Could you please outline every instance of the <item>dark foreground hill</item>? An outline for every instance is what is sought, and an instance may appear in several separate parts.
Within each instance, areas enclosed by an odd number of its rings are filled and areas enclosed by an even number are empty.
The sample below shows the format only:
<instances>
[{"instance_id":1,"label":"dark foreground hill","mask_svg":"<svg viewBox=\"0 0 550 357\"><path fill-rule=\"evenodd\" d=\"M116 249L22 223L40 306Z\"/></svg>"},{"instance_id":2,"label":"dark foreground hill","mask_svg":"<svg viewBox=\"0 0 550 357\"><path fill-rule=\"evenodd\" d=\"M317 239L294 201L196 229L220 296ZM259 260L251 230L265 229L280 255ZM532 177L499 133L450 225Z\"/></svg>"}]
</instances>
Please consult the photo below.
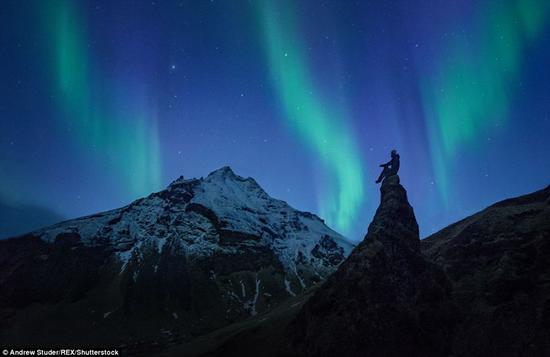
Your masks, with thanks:
<instances>
[{"instance_id":1,"label":"dark foreground hill","mask_svg":"<svg viewBox=\"0 0 550 357\"><path fill-rule=\"evenodd\" d=\"M451 285L442 269L424 258L421 252L418 226L404 188L400 185L398 176L391 176L384 181L381 188L381 203L362 243L356 247L350 256L339 268L307 302L289 327L286 337L289 342L287 354L298 356L333 356L339 354L349 356L367 355L372 356L405 355L413 353L423 356L439 356L447 354L449 350L446 342L452 334L454 309L450 296Z\"/></svg>"},{"instance_id":2,"label":"dark foreground hill","mask_svg":"<svg viewBox=\"0 0 550 357\"><path fill-rule=\"evenodd\" d=\"M418 230L414 215L398 177L390 177L381 186L381 203L364 239L326 282L272 311L204 336L199 340L165 351L165 355L238 356L530 356L550 356L550 187L525 196L502 201L435 234L422 241L418 240Z\"/></svg>"},{"instance_id":3,"label":"dark foreground hill","mask_svg":"<svg viewBox=\"0 0 550 357\"><path fill-rule=\"evenodd\" d=\"M453 286L452 298L461 309L450 345L453 356L550 356L550 187L524 196L499 202L476 214L450 226L422 241L423 252L430 260L443 267Z\"/></svg>"}]
</instances>

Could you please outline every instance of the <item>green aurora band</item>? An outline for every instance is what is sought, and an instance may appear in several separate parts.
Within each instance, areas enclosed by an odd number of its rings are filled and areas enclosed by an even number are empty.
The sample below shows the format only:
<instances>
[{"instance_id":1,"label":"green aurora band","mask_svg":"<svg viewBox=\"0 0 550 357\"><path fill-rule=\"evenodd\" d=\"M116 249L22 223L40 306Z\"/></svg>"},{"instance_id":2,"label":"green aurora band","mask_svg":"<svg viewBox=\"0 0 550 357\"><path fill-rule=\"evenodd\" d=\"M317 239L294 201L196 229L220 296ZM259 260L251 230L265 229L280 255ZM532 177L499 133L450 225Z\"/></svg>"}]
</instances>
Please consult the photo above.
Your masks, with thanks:
<instances>
[{"instance_id":1,"label":"green aurora band","mask_svg":"<svg viewBox=\"0 0 550 357\"><path fill-rule=\"evenodd\" d=\"M263 38L271 79L284 111L283 116L289 126L310 150L319 156L323 164L333 178L336 187L327 187L329 192L323 192L319 200L319 211L329 224L344 234L348 233L361 205L363 198L363 170L358 148L354 137L348 127L346 118L327 106L316 92L305 58L299 49L302 48L291 11L282 12L281 3L269 1L258 1L259 17L263 31Z\"/></svg>"},{"instance_id":2,"label":"green aurora band","mask_svg":"<svg viewBox=\"0 0 550 357\"><path fill-rule=\"evenodd\" d=\"M103 92L102 89L113 88L120 84L106 79L104 75L93 69L92 58L86 48L87 39L85 24L78 15L77 2L67 1L50 1L41 8L47 29L51 39L48 44L52 51L53 76L57 103L62 111L60 124L74 135L74 140L84 149L89 149L93 157L103 164L107 164L106 171L115 173L120 179L121 184L131 196L147 194L152 190L159 188L161 181L161 172L159 148L155 118L153 112L144 115L148 108L139 108L143 101L132 98L131 102L121 103L116 101L117 96L110 92Z\"/></svg>"},{"instance_id":3,"label":"green aurora band","mask_svg":"<svg viewBox=\"0 0 550 357\"><path fill-rule=\"evenodd\" d=\"M436 67L435 76L430 78L430 82L422 81L421 87L427 119L427 124L434 172L440 195L444 204L448 208L452 198L452 164L462 148L476 146L476 141L483 132L494 127L502 127L507 120L511 97L521 74L522 56L526 47L537 38L546 22L550 2L543 0L510 0L505 2L492 2L478 17L475 32L474 47L469 47L463 42L456 40Z\"/></svg>"}]
</instances>

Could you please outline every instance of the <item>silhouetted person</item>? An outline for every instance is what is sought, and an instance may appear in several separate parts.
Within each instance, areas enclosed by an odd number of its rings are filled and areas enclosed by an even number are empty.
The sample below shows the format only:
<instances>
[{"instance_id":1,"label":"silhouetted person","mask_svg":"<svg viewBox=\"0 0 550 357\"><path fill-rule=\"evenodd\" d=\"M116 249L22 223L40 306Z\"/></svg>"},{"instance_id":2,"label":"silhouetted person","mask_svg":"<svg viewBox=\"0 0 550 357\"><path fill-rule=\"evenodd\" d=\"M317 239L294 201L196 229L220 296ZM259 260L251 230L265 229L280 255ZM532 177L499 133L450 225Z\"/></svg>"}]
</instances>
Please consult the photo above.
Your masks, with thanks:
<instances>
[{"instance_id":1,"label":"silhouetted person","mask_svg":"<svg viewBox=\"0 0 550 357\"><path fill-rule=\"evenodd\" d=\"M392 150L391 153L391 160L384 164L379 165L384 168L378 179L375 183L379 183L386 177L390 177L388 176L396 175L398 172L400 164L400 157L396 150Z\"/></svg>"}]
</instances>

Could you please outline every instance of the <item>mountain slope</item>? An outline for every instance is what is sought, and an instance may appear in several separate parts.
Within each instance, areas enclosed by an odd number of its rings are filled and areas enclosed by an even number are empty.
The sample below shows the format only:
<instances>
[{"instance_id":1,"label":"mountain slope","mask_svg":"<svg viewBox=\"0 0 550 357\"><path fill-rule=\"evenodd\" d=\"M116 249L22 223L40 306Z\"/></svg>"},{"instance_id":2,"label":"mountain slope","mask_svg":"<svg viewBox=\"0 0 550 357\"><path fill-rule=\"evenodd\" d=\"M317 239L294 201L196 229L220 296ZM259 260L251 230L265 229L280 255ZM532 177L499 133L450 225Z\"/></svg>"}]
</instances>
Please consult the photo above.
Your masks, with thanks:
<instances>
[{"instance_id":1,"label":"mountain slope","mask_svg":"<svg viewBox=\"0 0 550 357\"><path fill-rule=\"evenodd\" d=\"M453 285L453 298L461 308L463 318L457 326L452 344L453 356L545 356L550 354L550 186L545 189L523 196L499 202L478 213L448 227L422 241L422 250L430 259L444 268Z\"/></svg>"},{"instance_id":2,"label":"mountain slope","mask_svg":"<svg viewBox=\"0 0 550 357\"><path fill-rule=\"evenodd\" d=\"M0 311L2 319L0 342L29 345L65 345L68 340L75 345L108 344L138 351L183 341L257 314L277 305L327 277L352 249L352 245L313 214L296 211L284 202L269 197L252 178L244 179L226 167L212 173L203 179L177 179L167 189L138 200L123 208L60 223L20 237L0 242Z\"/></svg>"},{"instance_id":3,"label":"mountain slope","mask_svg":"<svg viewBox=\"0 0 550 357\"><path fill-rule=\"evenodd\" d=\"M383 181L381 188L381 203L362 243L357 246L348 258L328 280L324 283L304 306L290 325L287 334L289 348L285 354L300 356L332 356L336 355L357 356L401 356L413 354L425 356L441 356L447 352L446 338L451 334L453 305L450 301L450 283L441 269L428 261L421 255L418 228L412 208L408 202L405 189L400 185L398 176L391 176Z\"/></svg>"},{"instance_id":4,"label":"mountain slope","mask_svg":"<svg viewBox=\"0 0 550 357\"><path fill-rule=\"evenodd\" d=\"M550 187L527 195L502 201L423 240L418 242L416 224L404 190L398 183L398 178L390 178L383 182L381 203L365 239L325 283L315 288L310 299L285 306L247 321L247 325L236 324L192 342L167 351L166 355L177 355L184 350L188 356L285 356L292 355L401 356L405 355L470 356L550 356L550 209Z\"/></svg>"}]
</instances>

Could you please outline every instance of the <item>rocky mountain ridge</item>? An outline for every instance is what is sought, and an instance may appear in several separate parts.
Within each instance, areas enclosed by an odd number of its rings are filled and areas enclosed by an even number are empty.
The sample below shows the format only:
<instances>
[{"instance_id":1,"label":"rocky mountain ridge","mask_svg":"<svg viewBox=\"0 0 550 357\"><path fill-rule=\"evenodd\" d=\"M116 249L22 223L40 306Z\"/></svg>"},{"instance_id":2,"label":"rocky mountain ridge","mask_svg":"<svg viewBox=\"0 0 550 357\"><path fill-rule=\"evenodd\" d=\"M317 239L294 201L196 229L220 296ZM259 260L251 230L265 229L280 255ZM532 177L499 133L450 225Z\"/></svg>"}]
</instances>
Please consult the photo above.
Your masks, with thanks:
<instances>
[{"instance_id":1,"label":"rocky mountain ridge","mask_svg":"<svg viewBox=\"0 0 550 357\"><path fill-rule=\"evenodd\" d=\"M241 324L235 324L202 339L166 351L165 356L176 355L182 352L189 356L391 356L496 356L550 356L550 213L550 186L533 193L499 202L438 232L423 240L418 240L418 230L412 209L397 176L386 178L381 187L381 203L363 241L326 281L295 302Z\"/></svg>"},{"instance_id":2,"label":"rocky mountain ridge","mask_svg":"<svg viewBox=\"0 0 550 357\"><path fill-rule=\"evenodd\" d=\"M50 344L68 339L75 342L137 345L163 345L184 341L212 330L263 312L297 294L327 277L354 247L341 236L328 228L321 219L310 213L297 211L284 202L271 198L253 179L239 177L227 166L201 179L177 179L164 190L135 201L126 207L56 224L20 237L0 242L0 312L3 318L0 341L27 342ZM113 329L121 336L104 334ZM32 341L27 341L30 331L34 331Z\"/></svg>"},{"instance_id":3,"label":"rocky mountain ridge","mask_svg":"<svg viewBox=\"0 0 550 357\"><path fill-rule=\"evenodd\" d=\"M451 335L454 306L450 300L451 284L441 268L425 259L420 250L419 230L413 210L408 201L405 189L400 184L398 175L385 178L381 187L381 202L364 239L338 269L305 304L289 327L286 336L288 347L284 354L296 356L332 356L336 355L357 356L403 356L408 355L439 356L448 355L448 348L444 341Z\"/></svg>"},{"instance_id":4,"label":"rocky mountain ridge","mask_svg":"<svg viewBox=\"0 0 550 357\"><path fill-rule=\"evenodd\" d=\"M420 242L414 214L397 175L384 180L381 189L381 203L363 241L306 303L290 324L285 336L284 355L328 356L340 353L349 356L399 356L410 355L435 356L550 356L550 194L550 187L527 195L502 201L427 238Z\"/></svg>"},{"instance_id":5,"label":"rocky mountain ridge","mask_svg":"<svg viewBox=\"0 0 550 357\"><path fill-rule=\"evenodd\" d=\"M550 185L544 189L529 194L499 202L436 233L422 241L422 251L427 258L443 268L452 285L452 297L459 309L455 330L449 342L453 356L550 356L550 263Z\"/></svg>"},{"instance_id":6,"label":"rocky mountain ridge","mask_svg":"<svg viewBox=\"0 0 550 357\"><path fill-rule=\"evenodd\" d=\"M0 282L4 288L0 297L3 328L0 343L35 331L39 321L48 321L48 335L59 335L57 340L78 342L90 338L115 343L98 336L98 331L119 332L117 341L126 340L123 350L145 354L153 352L168 356L404 356L550 356L550 186L534 193L499 202L420 241L414 212L398 176L389 177L381 185L381 203L363 241L343 260L352 247L318 226L322 221L311 214L286 211L284 202L265 200L252 179L234 178L226 169L199 180L178 179L165 190L135 202L135 207L112 211L104 219L115 233L124 230L125 215L145 217L127 231L137 241L129 245L124 239L77 239L78 224L64 225L69 230L56 232L52 240L52 228L14 240L0 247ZM84 328L72 325L71 333L59 328L76 315ZM169 230L160 235L163 226L195 232L189 236ZM169 237L158 253L158 237ZM170 202L168 211L149 207L164 207L157 202ZM126 262L120 252L132 250ZM147 223L162 220L167 215L167 224ZM193 241L196 234L203 234L201 242ZM275 237L269 231L286 233Z\"/></svg>"}]
</instances>

